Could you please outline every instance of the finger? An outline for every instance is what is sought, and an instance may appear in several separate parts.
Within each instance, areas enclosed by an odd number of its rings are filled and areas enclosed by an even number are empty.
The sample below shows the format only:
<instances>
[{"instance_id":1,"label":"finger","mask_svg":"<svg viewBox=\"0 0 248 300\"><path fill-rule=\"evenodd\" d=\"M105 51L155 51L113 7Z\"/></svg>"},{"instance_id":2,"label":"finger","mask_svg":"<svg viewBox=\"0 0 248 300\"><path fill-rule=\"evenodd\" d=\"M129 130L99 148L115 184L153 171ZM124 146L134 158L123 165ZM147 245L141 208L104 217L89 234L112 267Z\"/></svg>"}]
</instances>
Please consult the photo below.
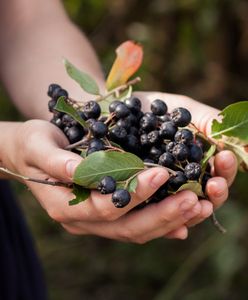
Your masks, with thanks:
<instances>
[{"instance_id":1,"label":"finger","mask_svg":"<svg viewBox=\"0 0 248 300\"><path fill-rule=\"evenodd\" d=\"M142 243L165 235L181 226L200 212L200 207L197 196L190 191L182 191L176 195L170 196L163 201L156 204L151 204L138 211L133 211L112 222L100 222L96 224L92 222L89 226L90 226L89 230L95 234L101 236L118 239L118 240L138 243ZM73 224L79 229L81 225L79 222ZM82 230L86 230L84 226Z\"/></svg>"},{"instance_id":2,"label":"finger","mask_svg":"<svg viewBox=\"0 0 248 300\"><path fill-rule=\"evenodd\" d=\"M195 225L200 223L204 221L207 218L213 213L213 205L210 201L206 200L200 200L199 202L201 206L201 210L198 216L192 219L188 222L185 224L189 227L195 226Z\"/></svg>"},{"instance_id":3,"label":"finger","mask_svg":"<svg viewBox=\"0 0 248 300\"><path fill-rule=\"evenodd\" d=\"M227 181L229 187L230 186L234 180L235 177L237 172L237 160L235 156L231 151L226 150L218 153L215 157L214 164L215 174L218 176L224 177Z\"/></svg>"},{"instance_id":4,"label":"finger","mask_svg":"<svg viewBox=\"0 0 248 300\"><path fill-rule=\"evenodd\" d=\"M214 177L210 179L209 179L206 186L206 192L208 196L210 201L213 203L214 209L218 208L219 207L227 200L228 196L228 189L227 182L224 178L220 177Z\"/></svg>"},{"instance_id":5,"label":"finger","mask_svg":"<svg viewBox=\"0 0 248 300\"><path fill-rule=\"evenodd\" d=\"M179 228L173 231L172 231L165 235L165 238L170 239L179 239L183 240L187 238L188 236L188 228L184 225Z\"/></svg>"}]
</instances>

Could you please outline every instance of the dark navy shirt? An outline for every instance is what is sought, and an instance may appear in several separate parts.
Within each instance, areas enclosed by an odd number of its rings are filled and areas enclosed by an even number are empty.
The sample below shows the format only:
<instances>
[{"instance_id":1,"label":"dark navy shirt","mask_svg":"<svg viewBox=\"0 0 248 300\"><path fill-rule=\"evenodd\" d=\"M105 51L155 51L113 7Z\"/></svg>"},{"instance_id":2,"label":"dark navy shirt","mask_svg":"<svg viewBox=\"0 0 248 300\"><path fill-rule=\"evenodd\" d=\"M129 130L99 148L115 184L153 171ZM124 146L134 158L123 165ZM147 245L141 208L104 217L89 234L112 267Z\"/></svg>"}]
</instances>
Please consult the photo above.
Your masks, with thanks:
<instances>
[{"instance_id":1,"label":"dark navy shirt","mask_svg":"<svg viewBox=\"0 0 248 300\"><path fill-rule=\"evenodd\" d=\"M28 230L20 209L17 204L11 191L7 181L0 180L0 300L43 300L47 299L45 286L40 263L35 252L32 239Z\"/></svg>"}]
</instances>

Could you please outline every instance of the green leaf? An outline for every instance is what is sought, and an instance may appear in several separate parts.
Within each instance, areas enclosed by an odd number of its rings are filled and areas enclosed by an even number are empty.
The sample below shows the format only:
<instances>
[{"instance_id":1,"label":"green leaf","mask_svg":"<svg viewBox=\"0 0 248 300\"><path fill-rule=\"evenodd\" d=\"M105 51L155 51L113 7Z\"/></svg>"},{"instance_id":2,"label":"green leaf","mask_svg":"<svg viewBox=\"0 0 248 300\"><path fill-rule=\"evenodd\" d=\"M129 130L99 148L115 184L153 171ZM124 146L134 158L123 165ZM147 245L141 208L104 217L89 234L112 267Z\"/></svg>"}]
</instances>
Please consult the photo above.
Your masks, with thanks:
<instances>
[{"instance_id":1,"label":"green leaf","mask_svg":"<svg viewBox=\"0 0 248 300\"><path fill-rule=\"evenodd\" d=\"M216 149L216 145L211 145L207 152L205 152L204 156L201 162L201 165L203 171L206 167L209 160L215 153Z\"/></svg>"},{"instance_id":2,"label":"green leaf","mask_svg":"<svg viewBox=\"0 0 248 300\"><path fill-rule=\"evenodd\" d=\"M125 180L127 181L117 182L116 188L119 189L126 189L131 193L135 193L136 191L136 190L138 183L137 176L136 176L129 181L129 179Z\"/></svg>"},{"instance_id":3,"label":"green leaf","mask_svg":"<svg viewBox=\"0 0 248 300\"><path fill-rule=\"evenodd\" d=\"M73 189L72 191L75 196L75 198L69 201L69 205L74 205L86 200L90 195L90 190L76 184L73 184Z\"/></svg>"},{"instance_id":4,"label":"green leaf","mask_svg":"<svg viewBox=\"0 0 248 300\"><path fill-rule=\"evenodd\" d=\"M82 150L81 151L80 156L84 158L86 158L87 150L88 149L84 149Z\"/></svg>"},{"instance_id":5,"label":"green leaf","mask_svg":"<svg viewBox=\"0 0 248 300\"><path fill-rule=\"evenodd\" d=\"M193 181L189 181L191 182L188 182L182 185L177 191L177 192L185 190L189 190L193 192L197 195L201 197L204 197L204 193L203 193L201 184L199 182Z\"/></svg>"},{"instance_id":6,"label":"green leaf","mask_svg":"<svg viewBox=\"0 0 248 300\"><path fill-rule=\"evenodd\" d=\"M234 137L236 137L246 142L248 142L248 101L242 101L229 105L219 114L223 116L223 118L221 122L214 120L212 124L212 132L211 137L218 139L220 139L222 135Z\"/></svg>"},{"instance_id":7,"label":"green leaf","mask_svg":"<svg viewBox=\"0 0 248 300\"><path fill-rule=\"evenodd\" d=\"M64 98L63 96L59 98L55 107L55 110L66 113L72 117L75 120L82 126L84 127L88 127L88 125L81 117L75 109L69 104L65 101L65 96Z\"/></svg>"},{"instance_id":8,"label":"green leaf","mask_svg":"<svg viewBox=\"0 0 248 300\"><path fill-rule=\"evenodd\" d=\"M144 169L144 164L142 160L135 155L131 153L126 152L106 151L100 151L93 153L80 163L75 172L73 178L73 182L79 185L83 186L87 188L96 188L100 180L105 176L111 176L117 181L124 181Z\"/></svg>"},{"instance_id":9,"label":"green leaf","mask_svg":"<svg viewBox=\"0 0 248 300\"><path fill-rule=\"evenodd\" d=\"M94 79L86 73L81 71L78 69L72 64L67 60L65 58L64 63L65 67L67 72L70 77L74 80L81 86L83 90L90 94L96 95L100 95L99 87Z\"/></svg>"},{"instance_id":10,"label":"green leaf","mask_svg":"<svg viewBox=\"0 0 248 300\"><path fill-rule=\"evenodd\" d=\"M221 141L224 143L224 148L228 150L230 150L236 155L239 165L240 170L243 171L248 171L248 143L245 143L241 141L237 138L233 137L223 137L225 138Z\"/></svg>"}]
</instances>

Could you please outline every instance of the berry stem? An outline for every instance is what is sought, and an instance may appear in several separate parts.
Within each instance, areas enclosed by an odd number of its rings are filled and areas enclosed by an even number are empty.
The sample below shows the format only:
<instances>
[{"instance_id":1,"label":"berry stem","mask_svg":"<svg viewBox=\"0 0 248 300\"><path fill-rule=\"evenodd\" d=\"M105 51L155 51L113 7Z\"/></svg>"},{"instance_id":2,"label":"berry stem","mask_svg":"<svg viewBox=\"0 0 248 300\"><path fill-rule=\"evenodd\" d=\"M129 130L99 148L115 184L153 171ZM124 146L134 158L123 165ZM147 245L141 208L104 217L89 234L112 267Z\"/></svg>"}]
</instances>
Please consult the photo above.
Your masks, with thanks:
<instances>
[{"instance_id":1,"label":"berry stem","mask_svg":"<svg viewBox=\"0 0 248 300\"><path fill-rule=\"evenodd\" d=\"M214 212L213 212L211 216L211 220L213 224L218 230L220 232L223 234L225 234L227 231L220 223L217 218Z\"/></svg>"},{"instance_id":2,"label":"berry stem","mask_svg":"<svg viewBox=\"0 0 248 300\"><path fill-rule=\"evenodd\" d=\"M50 185L55 186L61 186L65 187L70 188L72 187L72 183L61 182L57 181L50 181L47 179L42 180L42 179L31 178L26 176L15 173L5 168L1 167L0 166L0 171L3 173L8 174L23 180L28 181L35 182L37 183Z\"/></svg>"},{"instance_id":3,"label":"berry stem","mask_svg":"<svg viewBox=\"0 0 248 300\"><path fill-rule=\"evenodd\" d=\"M167 167L162 166L158 164L145 162L144 165L148 167L148 168L151 167L160 167L164 168L170 173L175 176L176 174L177 173L173 170Z\"/></svg>"},{"instance_id":4,"label":"berry stem","mask_svg":"<svg viewBox=\"0 0 248 300\"><path fill-rule=\"evenodd\" d=\"M72 144L67 145L64 149L67 150L71 150L78 147L78 146L85 145L87 146L88 144L88 136L85 137L81 140Z\"/></svg>"}]
</instances>

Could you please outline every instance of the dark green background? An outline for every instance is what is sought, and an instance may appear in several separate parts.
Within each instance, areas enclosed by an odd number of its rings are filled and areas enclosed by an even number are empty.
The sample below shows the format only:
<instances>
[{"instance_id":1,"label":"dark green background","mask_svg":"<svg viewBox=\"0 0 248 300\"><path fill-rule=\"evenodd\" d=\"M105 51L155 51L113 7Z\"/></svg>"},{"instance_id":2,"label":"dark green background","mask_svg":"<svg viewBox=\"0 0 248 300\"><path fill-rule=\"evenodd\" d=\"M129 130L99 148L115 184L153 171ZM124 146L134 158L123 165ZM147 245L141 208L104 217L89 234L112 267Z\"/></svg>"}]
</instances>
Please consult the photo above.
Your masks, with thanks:
<instances>
[{"instance_id":1,"label":"dark green background","mask_svg":"<svg viewBox=\"0 0 248 300\"><path fill-rule=\"evenodd\" d=\"M15 185L15 189L21 194L20 200L35 238L44 267L50 294L52 300L78 299L97 300L132 300L141 299L166 300L173 299L196 300L220 300L247 299L248 244L247 240L248 226L247 179L247 175L240 174L232 188L228 203L216 213L229 232L224 237L207 221L190 231L190 238L185 241L162 240L153 241L144 245L130 245L94 237L75 237L64 232L59 226L49 218L23 186ZM142 78L141 89L148 90L157 90L185 94L215 107L222 108L235 101L247 100L248 90L248 2L239 0L201 0L179 0L175 1L157 0L152 1L144 0L128 1L68 0L64 3L71 17L86 33L94 45L106 72L114 59L114 50L119 44L127 39L139 40L144 46L145 58L140 74ZM0 120L15 120L20 118L1 89L1 99Z\"/></svg>"}]
</instances>

